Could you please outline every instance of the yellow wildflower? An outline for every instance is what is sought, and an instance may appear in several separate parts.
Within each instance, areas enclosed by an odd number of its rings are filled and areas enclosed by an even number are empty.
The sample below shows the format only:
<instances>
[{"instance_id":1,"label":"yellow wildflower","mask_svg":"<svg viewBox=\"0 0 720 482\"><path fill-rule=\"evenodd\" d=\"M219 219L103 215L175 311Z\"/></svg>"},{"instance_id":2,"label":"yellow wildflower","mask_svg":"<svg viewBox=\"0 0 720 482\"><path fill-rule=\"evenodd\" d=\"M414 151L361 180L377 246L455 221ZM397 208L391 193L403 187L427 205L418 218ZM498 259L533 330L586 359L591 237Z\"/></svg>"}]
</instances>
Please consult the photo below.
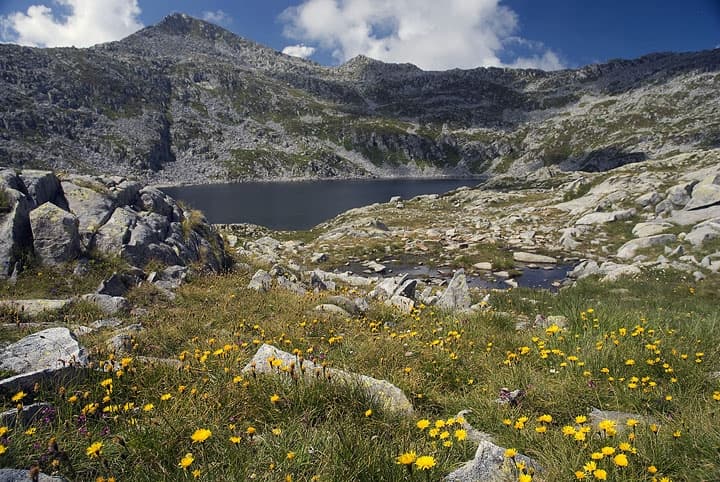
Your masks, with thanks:
<instances>
[{"instance_id":1,"label":"yellow wildflower","mask_svg":"<svg viewBox=\"0 0 720 482\"><path fill-rule=\"evenodd\" d=\"M189 466L194 462L194 458L192 454L193 453L186 453L184 457L182 457L178 465L180 467L184 469L185 469Z\"/></svg>"},{"instance_id":2,"label":"yellow wildflower","mask_svg":"<svg viewBox=\"0 0 720 482\"><path fill-rule=\"evenodd\" d=\"M212 434L211 430L205 429L198 429L192 434L191 438L193 441L193 443L201 443L208 439Z\"/></svg>"},{"instance_id":3,"label":"yellow wildflower","mask_svg":"<svg viewBox=\"0 0 720 482\"><path fill-rule=\"evenodd\" d=\"M422 456L417 458L415 462L415 466L420 470L428 470L436 466L436 462L433 456Z\"/></svg>"},{"instance_id":4,"label":"yellow wildflower","mask_svg":"<svg viewBox=\"0 0 720 482\"><path fill-rule=\"evenodd\" d=\"M100 457L98 456L102 455L102 451L103 443L98 441L93 443L88 447L86 449L86 455L91 458Z\"/></svg>"},{"instance_id":5,"label":"yellow wildflower","mask_svg":"<svg viewBox=\"0 0 720 482\"><path fill-rule=\"evenodd\" d=\"M404 453L397 457L397 462L395 463L402 465L410 465L414 463L416 461L417 457L415 451L412 451Z\"/></svg>"}]
</instances>

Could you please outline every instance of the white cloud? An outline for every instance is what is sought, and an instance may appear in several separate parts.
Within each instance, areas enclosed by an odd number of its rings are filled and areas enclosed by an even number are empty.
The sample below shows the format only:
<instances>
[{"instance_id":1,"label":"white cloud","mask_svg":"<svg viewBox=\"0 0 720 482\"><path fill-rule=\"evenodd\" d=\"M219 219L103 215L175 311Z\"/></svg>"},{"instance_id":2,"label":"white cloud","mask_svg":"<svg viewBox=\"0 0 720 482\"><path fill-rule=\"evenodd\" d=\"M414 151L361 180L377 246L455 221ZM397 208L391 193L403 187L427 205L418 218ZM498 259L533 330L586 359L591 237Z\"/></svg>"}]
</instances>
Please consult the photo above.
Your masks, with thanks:
<instances>
[{"instance_id":1,"label":"white cloud","mask_svg":"<svg viewBox=\"0 0 720 482\"><path fill-rule=\"evenodd\" d=\"M304 45L305 44L300 44L296 45L292 45L284 47L281 53L291 56L303 58L307 58L311 56L316 52L316 48Z\"/></svg>"},{"instance_id":2,"label":"white cloud","mask_svg":"<svg viewBox=\"0 0 720 482\"><path fill-rule=\"evenodd\" d=\"M565 68L563 64L555 53L549 50L548 50L541 54L533 55L529 57L517 57L509 66L514 68L527 69L540 69L548 71L559 70Z\"/></svg>"},{"instance_id":3,"label":"white cloud","mask_svg":"<svg viewBox=\"0 0 720 482\"><path fill-rule=\"evenodd\" d=\"M518 17L514 11L494 0L304 0L300 5L286 9L280 17L285 24L285 36L316 45L329 52L339 61L345 61L359 54L389 62L411 62L424 69L472 68L480 66L518 66L538 68L560 68L562 64L556 54L540 44L514 36L518 28ZM500 61L507 43L514 43L531 50L533 54L507 63Z\"/></svg>"},{"instance_id":4,"label":"white cloud","mask_svg":"<svg viewBox=\"0 0 720 482\"><path fill-rule=\"evenodd\" d=\"M141 11L136 0L53 0L64 13L55 13L52 8L45 5L31 5L26 12L16 12L0 17L2 41L24 45L52 47L61 46L85 47L104 42L120 39L144 27L138 18Z\"/></svg>"},{"instance_id":5,"label":"white cloud","mask_svg":"<svg viewBox=\"0 0 720 482\"><path fill-rule=\"evenodd\" d=\"M215 11L204 11L202 14L202 18L207 21L218 25L222 25L226 26L232 23L232 17L222 10L217 10Z\"/></svg>"}]
</instances>

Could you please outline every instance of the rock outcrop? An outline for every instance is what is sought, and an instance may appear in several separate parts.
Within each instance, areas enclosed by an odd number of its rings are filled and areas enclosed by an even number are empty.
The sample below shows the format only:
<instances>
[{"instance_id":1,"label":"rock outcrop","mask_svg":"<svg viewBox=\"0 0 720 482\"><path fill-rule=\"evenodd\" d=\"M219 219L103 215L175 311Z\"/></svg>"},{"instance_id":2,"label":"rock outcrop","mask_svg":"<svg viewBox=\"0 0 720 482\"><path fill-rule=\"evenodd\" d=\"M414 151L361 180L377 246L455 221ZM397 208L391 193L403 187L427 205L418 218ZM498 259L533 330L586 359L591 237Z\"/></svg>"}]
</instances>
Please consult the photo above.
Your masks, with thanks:
<instances>
[{"instance_id":1,"label":"rock outcrop","mask_svg":"<svg viewBox=\"0 0 720 482\"><path fill-rule=\"evenodd\" d=\"M364 375L353 373L316 364L309 360L299 360L296 356L281 350L271 345L263 344L242 371L245 373L264 374L301 378L311 382L319 378L331 381L355 385L365 390L368 395L379 403L386 410L410 415L413 411L412 404L401 390L387 381L377 379ZM267 360L280 360L282 366L287 368L287 371L280 371Z\"/></svg>"},{"instance_id":2,"label":"rock outcrop","mask_svg":"<svg viewBox=\"0 0 720 482\"><path fill-rule=\"evenodd\" d=\"M13 171L0 171L0 188L4 196L5 209L0 214L0 278L10 276L22 260L34 254L41 263L52 264L70 262L96 251L111 257L121 257L131 265L141 269L152 260L171 266L197 265L217 272L229 266L230 260L225 252L223 240L200 213L184 210L171 198L155 188L145 187L122 178L112 177L68 176L61 180L52 172L30 171L17 174Z\"/></svg>"}]
</instances>

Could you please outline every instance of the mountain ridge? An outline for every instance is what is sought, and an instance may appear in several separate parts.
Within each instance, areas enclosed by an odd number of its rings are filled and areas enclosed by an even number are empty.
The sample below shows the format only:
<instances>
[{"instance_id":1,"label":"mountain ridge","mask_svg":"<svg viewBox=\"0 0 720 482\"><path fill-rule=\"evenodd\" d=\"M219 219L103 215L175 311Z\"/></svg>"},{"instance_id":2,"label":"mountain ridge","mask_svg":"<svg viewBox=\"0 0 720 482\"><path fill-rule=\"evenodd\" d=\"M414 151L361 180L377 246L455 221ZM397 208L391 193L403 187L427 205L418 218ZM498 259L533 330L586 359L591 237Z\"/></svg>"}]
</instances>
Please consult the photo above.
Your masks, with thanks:
<instances>
[{"instance_id":1,"label":"mountain ridge","mask_svg":"<svg viewBox=\"0 0 720 482\"><path fill-rule=\"evenodd\" d=\"M544 167L608 169L631 160L656 157L672 151L708 148L720 144L720 123L715 113L720 85L720 49L686 53L662 53L553 72L486 67L467 70L424 71L411 64L390 64L360 56L333 68L283 54L219 27L183 14L174 14L121 40L84 48L35 49L5 44L0 46L1 85L0 165L131 175L151 182L196 183L257 178L308 178L526 174Z\"/></svg>"}]
</instances>

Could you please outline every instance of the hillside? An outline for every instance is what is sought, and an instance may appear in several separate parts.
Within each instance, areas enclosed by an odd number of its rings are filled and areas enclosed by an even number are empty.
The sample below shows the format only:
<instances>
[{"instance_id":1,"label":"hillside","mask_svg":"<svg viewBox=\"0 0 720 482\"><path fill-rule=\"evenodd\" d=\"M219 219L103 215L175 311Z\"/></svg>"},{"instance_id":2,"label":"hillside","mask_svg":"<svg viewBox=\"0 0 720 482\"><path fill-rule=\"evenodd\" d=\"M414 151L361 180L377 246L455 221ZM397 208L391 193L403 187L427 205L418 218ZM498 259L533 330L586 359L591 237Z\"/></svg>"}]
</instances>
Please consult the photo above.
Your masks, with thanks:
<instances>
[{"instance_id":1,"label":"hillside","mask_svg":"<svg viewBox=\"0 0 720 482\"><path fill-rule=\"evenodd\" d=\"M338 67L326 67L279 53L205 22L177 13L122 40L85 49L65 48L41 49L0 44L0 166L51 169L71 172L128 175L155 183L196 183L254 178L293 178L391 176L495 176L506 173L519 175L556 165L565 170L603 171L627 163L720 146L720 49L695 53L667 53L556 72L488 68L427 72L408 64L387 64L360 56Z\"/></svg>"}]
</instances>

